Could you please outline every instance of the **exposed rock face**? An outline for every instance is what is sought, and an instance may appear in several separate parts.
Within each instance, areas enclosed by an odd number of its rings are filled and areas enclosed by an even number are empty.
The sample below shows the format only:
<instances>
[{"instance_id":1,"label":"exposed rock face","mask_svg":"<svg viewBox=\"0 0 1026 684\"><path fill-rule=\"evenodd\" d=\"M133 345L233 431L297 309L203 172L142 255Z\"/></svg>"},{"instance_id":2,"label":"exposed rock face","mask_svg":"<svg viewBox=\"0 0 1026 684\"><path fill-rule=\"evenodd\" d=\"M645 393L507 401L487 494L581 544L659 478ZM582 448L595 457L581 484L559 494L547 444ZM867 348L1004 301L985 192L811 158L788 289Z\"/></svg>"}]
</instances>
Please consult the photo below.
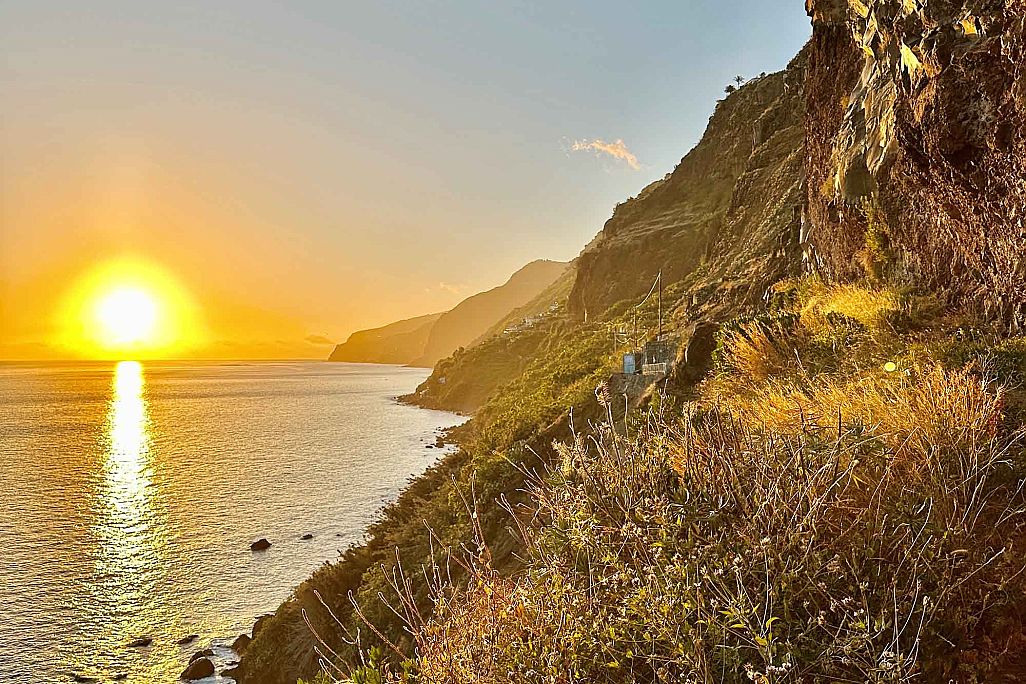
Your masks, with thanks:
<instances>
[{"instance_id":1,"label":"exposed rock face","mask_svg":"<svg viewBox=\"0 0 1026 684\"><path fill-rule=\"evenodd\" d=\"M702 263L708 266L705 283L734 279L740 275L738 296L759 299L765 286L789 273L799 261L796 257L802 204L803 131L805 54L801 55L784 71L755 79L718 104L702 140L669 175L643 189L638 196L619 205L598 235L579 257L576 280L569 298L570 311L580 318L599 314L622 300L643 296L650 288L661 270L664 284L675 283L693 274Z\"/></svg>"},{"instance_id":2,"label":"exposed rock face","mask_svg":"<svg viewBox=\"0 0 1026 684\"><path fill-rule=\"evenodd\" d=\"M809 0L806 5L815 26L807 94L808 190L808 222L817 265L826 277L844 280L866 273L919 283L988 318L1015 327L1026 321L1026 138L1026 78L1024 44L1026 4L1023 0Z\"/></svg>"}]
</instances>

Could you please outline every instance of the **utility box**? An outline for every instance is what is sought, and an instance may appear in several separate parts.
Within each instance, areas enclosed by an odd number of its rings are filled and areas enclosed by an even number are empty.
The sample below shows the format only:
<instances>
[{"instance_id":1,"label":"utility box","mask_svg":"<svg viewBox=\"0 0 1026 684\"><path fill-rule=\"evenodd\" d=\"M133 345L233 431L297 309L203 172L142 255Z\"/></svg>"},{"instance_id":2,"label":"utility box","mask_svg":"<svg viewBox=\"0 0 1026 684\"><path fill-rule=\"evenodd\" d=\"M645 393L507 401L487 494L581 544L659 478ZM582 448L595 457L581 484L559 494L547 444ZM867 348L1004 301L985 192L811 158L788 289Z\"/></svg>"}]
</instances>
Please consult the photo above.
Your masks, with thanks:
<instances>
[{"instance_id":1,"label":"utility box","mask_svg":"<svg viewBox=\"0 0 1026 684\"><path fill-rule=\"evenodd\" d=\"M628 353L623 356L623 374L628 375L633 375L639 372L638 355L637 353Z\"/></svg>"}]
</instances>

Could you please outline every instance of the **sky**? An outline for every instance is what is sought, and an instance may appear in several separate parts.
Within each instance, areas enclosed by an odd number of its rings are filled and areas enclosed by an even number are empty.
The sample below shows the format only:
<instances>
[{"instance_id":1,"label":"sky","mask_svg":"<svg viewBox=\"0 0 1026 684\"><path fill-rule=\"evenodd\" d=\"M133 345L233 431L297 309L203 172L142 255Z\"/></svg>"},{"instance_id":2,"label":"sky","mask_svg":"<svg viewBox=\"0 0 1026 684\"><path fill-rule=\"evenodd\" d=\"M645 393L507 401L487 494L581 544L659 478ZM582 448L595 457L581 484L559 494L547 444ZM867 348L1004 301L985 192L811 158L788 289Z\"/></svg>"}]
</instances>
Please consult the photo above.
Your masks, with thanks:
<instances>
[{"instance_id":1,"label":"sky","mask_svg":"<svg viewBox=\"0 0 1026 684\"><path fill-rule=\"evenodd\" d=\"M101 273L135 269L160 286L161 298L175 302L182 341L174 355L210 358L321 357L354 330L450 308L468 295L500 284L531 259L571 260L602 227L614 205L668 172L699 139L718 98L731 78L780 70L811 35L801 0L679 0L663 2L440 0L353 2L342 1L64 2L0 0L0 358L75 357L96 350L69 342L69 308Z\"/></svg>"}]
</instances>

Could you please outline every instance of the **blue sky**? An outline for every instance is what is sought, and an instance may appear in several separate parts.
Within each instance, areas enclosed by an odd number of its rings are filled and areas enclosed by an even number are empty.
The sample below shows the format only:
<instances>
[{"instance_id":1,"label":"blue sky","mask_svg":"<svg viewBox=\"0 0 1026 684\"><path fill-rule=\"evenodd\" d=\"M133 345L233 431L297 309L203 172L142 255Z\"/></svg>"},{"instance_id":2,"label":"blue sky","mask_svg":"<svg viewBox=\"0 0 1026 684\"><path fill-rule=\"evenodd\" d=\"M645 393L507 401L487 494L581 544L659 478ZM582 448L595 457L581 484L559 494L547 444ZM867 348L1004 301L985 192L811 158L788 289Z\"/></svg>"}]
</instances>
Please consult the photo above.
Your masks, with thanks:
<instances>
[{"instance_id":1,"label":"blue sky","mask_svg":"<svg viewBox=\"0 0 1026 684\"><path fill-rule=\"evenodd\" d=\"M0 0L0 221L0 298L22 298L44 277L65 276L105 254L132 251L160 261L209 305L225 336L234 324L220 309L247 297L271 335L326 334L339 338L355 328L448 307L467 294L499 283L532 258L571 259L601 227L615 204L668 172L696 142L731 77L781 69L811 34L802 2L731 1L613 2L479 2L448 0L409 2L13 2ZM575 141L622 141L639 163L572 148ZM2 335L31 338L25 324Z\"/></svg>"}]
</instances>

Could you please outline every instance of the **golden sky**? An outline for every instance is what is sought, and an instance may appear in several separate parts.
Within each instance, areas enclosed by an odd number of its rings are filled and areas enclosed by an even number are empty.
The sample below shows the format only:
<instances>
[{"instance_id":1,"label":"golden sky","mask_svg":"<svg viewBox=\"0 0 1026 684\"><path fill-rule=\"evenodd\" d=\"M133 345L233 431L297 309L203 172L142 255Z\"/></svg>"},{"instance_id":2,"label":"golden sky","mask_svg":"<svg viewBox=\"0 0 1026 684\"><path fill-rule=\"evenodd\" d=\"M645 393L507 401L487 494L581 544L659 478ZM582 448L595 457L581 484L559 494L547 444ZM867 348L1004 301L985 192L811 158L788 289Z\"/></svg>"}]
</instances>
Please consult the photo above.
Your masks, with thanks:
<instances>
[{"instance_id":1,"label":"golden sky","mask_svg":"<svg viewBox=\"0 0 1026 684\"><path fill-rule=\"evenodd\" d=\"M783 67L810 33L799 1L782 8L762 0L654 2L630 10L615 2L483 3L459 0L438 3L226 2L136 3L108 0L92 3L52 0L0 3L0 359L147 356L214 358L324 358L331 345L355 330L449 308L470 294L496 286L533 258L572 259L601 227L614 205L670 170L699 137L716 100L733 76ZM94 325L97 302L135 278L149 283L163 327L134 348L102 348Z\"/></svg>"}]
</instances>

